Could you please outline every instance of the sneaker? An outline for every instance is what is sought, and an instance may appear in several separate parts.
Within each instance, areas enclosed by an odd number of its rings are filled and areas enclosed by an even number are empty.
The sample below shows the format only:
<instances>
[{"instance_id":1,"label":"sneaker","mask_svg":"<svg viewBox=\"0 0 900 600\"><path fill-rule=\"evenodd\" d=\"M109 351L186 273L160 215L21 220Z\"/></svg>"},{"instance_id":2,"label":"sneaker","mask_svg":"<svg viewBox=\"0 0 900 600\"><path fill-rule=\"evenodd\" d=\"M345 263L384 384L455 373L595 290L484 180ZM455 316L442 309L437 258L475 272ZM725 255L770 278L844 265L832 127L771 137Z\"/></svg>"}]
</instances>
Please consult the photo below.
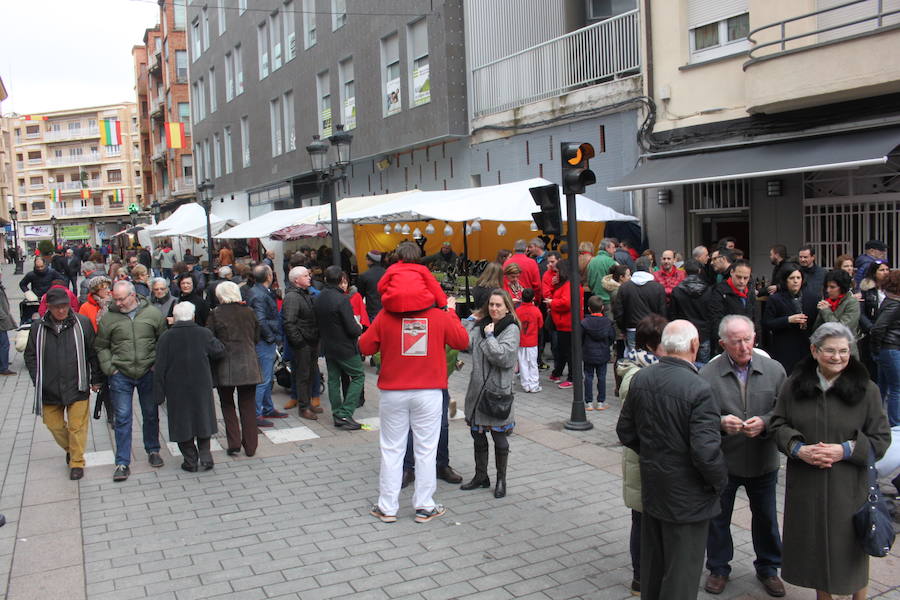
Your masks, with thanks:
<instances>
[{"instance_id":1,"label":"sneaker","mask_svg":"<svg viewBox=\"0 0 900 600\"><path fill-rule=\"evenodd\" d=\"M549 365L543 362L541 362L538 366L539 370L545 370L549 368Z\"/></svg>"},{"instance_id":2,"label":"sneaker","mask_svg":"<svg viewBox=\"0 0 900 600\"><path fill-rule=\"evenodd\" d=\"M542 392L542 387L538 386L532 390L532 393L537 393Z\"/></svg>"},{"instance_id":3,"label":"sneaker","mask_svg":"<svg viewBox=\"0 0 900 600\"><path fill-rule=\"evenodd\" d=\"M289 416L285 413L277 410L273 410L263 414L263 416L270 419L273 418L286 418Z\"/></svg>"},{"instance_id":4,"label":"sneaker","mask_svg":"<svg viewBox=\"0 0 900 600\"><path fill-rule=\"evenodd\" d=\"M562 377L551 374L549 377L549 381L556 383L560 382Z\"/></svg>"},{"instance_id":5,"label":"sneaker","mask_svg":"<svg viewBox=\"0 0 900 600\"><path fill-rule=\"evenodd\" d=\"M424 523L441 516L446 513L446 508L439 504L430 509L421 508L416 510L414 522L420 523Z\"/></svg>"},{"instance_id":6,"label":"sneaker","mask_svg":"<svg viewBox=\"0 0 900 600\"><path fill-rule=\"evenodd\" d=\"M163 467L165 463L158 452L150 452L148 458L150 466L157 468Z\"/></svg>"},{"instance_id":7,"label":"sneaker","mask_svg":"<svg viewBox=\"0 0 900 600\"><path fill-rule=\"evenodd\" d=\"M590 404L586 404L585 406L585 410L588 411L593 411L594 409L594 407ZM562 387L561 385L560 387Z\"/></svg>"},{"instance_id":8,"label":"sneaker","mask_svg":"<svg viewBox=\"0 0 900 600\"><path fill-rule=\"evenodd\" d=\"M565 381L561 383L557 386L561 389L567 389L573 387L573 383L570 381Z\"/></svg>"},{"instance_id":9,"label":"sneaker","mask_svg":"<svg viewBox=\"0 0 900 600\"><path fill-rule=\"evenodd\" d=\"M596 410L601 411L606 410L609 408L607 404L605 403L599 403L596 409Z\"/></svg>"},{"instance_id":10,"label":"sneaker","mask_svg":"<svg viewBox=\"0 0 900 600\"><path fill-rule=\"evenodd\" d=\"M388 515L383 512L377 504L374 504L370 509L369 514L375 517L380 519L383 523L393 523L397 521L396 515Z\"/></svg>"},{"instance_id":11,"label":"sneaker","mask_svg":"<svg viewBox=\"0 0 900 600\"><path fill-rule=\"evenodd\" d=\"M630 590L632 596L640 596L640 581L634 578L631 583Z\"/></svg>"},{"instance_id":12,"label":"sneaker","mask_svg":"<svg viewBox=\"0 0 900 600\"><path fill-rule=\"evenodd\" d=\"M261 417L257 417L256 423L257 427L272 427L274 426L272 422Z\"/></svg>"},{"instance_id":13,"label":"sneaker","mask_svg":"<svg viewBox=\"0 0 900 600\"><path fill-rule=\"evenodd\" d=\"M128 465L116 465L113 477L113 482L119 482L127 480L130 474L130 469Z\"/></svg>"}]
</instances>

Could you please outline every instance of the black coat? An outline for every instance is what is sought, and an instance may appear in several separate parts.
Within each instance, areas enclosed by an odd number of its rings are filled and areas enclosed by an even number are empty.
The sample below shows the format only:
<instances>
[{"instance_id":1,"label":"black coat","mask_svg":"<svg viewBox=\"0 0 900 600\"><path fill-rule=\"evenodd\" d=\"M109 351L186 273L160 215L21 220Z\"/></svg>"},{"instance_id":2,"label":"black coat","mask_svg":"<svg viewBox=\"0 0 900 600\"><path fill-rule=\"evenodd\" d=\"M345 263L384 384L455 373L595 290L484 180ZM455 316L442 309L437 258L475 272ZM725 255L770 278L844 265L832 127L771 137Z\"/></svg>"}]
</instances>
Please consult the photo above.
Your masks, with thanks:
<instances>
[{"instance_id":1,"label":"black coat","mask_svg":"<svg viewBox=\"0 0 900 600\"><path fill-rule=\"evenodd\" d=\"M148 273L151 269L152 261L150 253L147 249L143 248L138 254L138 262L148 269Z\"/></svg>"},{"instance_id":2,"label":"black coat","mask_svg":"<svg viewBox=\"0 0 900 600\"><path fill-rule=\"evenodd\" d=\"M654 518L674 523L700 522L717 516L721 510L719 497L727 481L727 468L721 448L720 415L709 384L699 376L691 363L673 357L662 357L658 363L639 370L632 380L617 425L617 433L621 442L639 455L643 510Z\"/></svg>"},{"instance_id":3,"label":"black coat","mask_svg":"<svg viewBox=\"0 0 900 600\"><path fill-rule=\"evenodd\" d=\"M62 328L58 332L49 310L45 317L33 322L29 334L24 356L24 361L34 384L38 374L38 350L36 340L39 327L45 331L43 352L41 357L42 383L41 404L69 406L75 402L89 399L90 389L78 390L78 366L76 360L76 336L75 318L81 323L89 383L96 384L102 380L101 370L94 347L95 332L89 319L83 315L72 313L62 323Z\"/></svg>"},{"instance_id":4,"label":"black coat","mask_svg":"<svg viewBox=\"0 0 900 600\"><path fill-rule=\"evenodd\" d=\"M167 317L172 317L175 305L181 302L191 302L195 307L195 315L194 320L200 327L205 327L206 325L210 310L208 305L199 292L195 290L188 294L181 293L171 305Z\"/></svg>"},{"instance_id":5,"label":"black coat","mask_svg":"<svg viewBox=\"0 0 900 600\"><path fill-rule=\"evenodd\" d=\"M363 296L366 306L366 310L370 320L374 320L378 312L382 309L381 296L378 290L378 283L386 270L380 263L372 266L357 278L357 290Z\"/></svg>"},{"instance_id":6,"label":"black coat","mask_svg":"<svg viewBox=\"0 0 900 600\"><path fill-rule=\"evenodd\" d=\"M583 363L593 365L598 365L608 363L610 358L610 347L615 340L616 334L612 321L606 316L587 315L581 322L582 330Z\"/></svg>"},{"instance_id":7,"label":"black coat","mask_svg":"<svg viewBox=\"0 0 900 600\"><path fill-rule=\"evenodd\" d=\"M354 317L348 296L335 286L327 284L315 300L315 311L320 333L322 349L326 358L341 360L346 360L358 354L357 345L357 339L361 334L362 330Z\"/></svg>"},{"instance_id":8,"label":"black coat","mask_svg":"<svg viewBox=\"0 0 900 600\"><path fill-rule=\"evenodd\" d=\"M827 273L827 270L820 266L815 264L810 267L801 267L800 269L803 274L806 287L820 299L824 298L824 280Z\"/></svg>"},{"instance_id":9,"label":"black coat","mask_svg":"<svg viewBox=\"0 0 900 600\"><path fill-rule=\"evenodd\" d=\"M804 286L799 297L801 311L797 310L794 299L785 291L779 291L769 297L764 310L762 321L762 328L770 333L769 342L767 349L771 357L782 365L789 376L793 372L794 365L810 354L810 337L818 310L817 305L818 299L815 294ZM807 317L806 329L798 324L790 323L787 318L802 311Z\"/></svg>"},{"instance_id":10,"label":"black coat","mask_svg":"<svg viewBox=\"0 0 900 600\"><path fill-rule=\"evenodd\" d=\"M729 315L743 315L755 322L754 318L756 299L755 291L752 286L748 286L746 299L739 297L731 288L726 280L715 285L710 295L709 310L709 335L711 352L716 352L718 347L718 328L723 317Z\"/></svg>"},{"instance_id":11,"label":"black coat","mask_svg":"<svg viewBox=\"0 0 900 600\"><path fill-rule=\"evenodd\" d=\"M54 254L51 259L50 263L50 267L58 273L62 275L64 279L68 277L68 259L62 254Z\"/></svg>"},{"instance_id":12,"label":"black coat","mask_svg":"<svg viewBox=\"0 0 900 600\"><path fill-rule=\"evenodd\" d=\"M251 308L242 303L227 303L220 305L211 311L206 326L224 346L226 351L224 356L213 363L213 378L216 386L237 386L257 384L263 382L255 347L259 339L259 324Z\"/></svg>"},{"instance_id":13,"label":"black coat","mask_svg":"<svg viewBox=\"0 0 900 600\"><path fill-rule=\"evenodd\" d=\"M68 278L49 267L45 267L44 271L40 272L33 270L28 273L20 280L19 287L24 292L28 290L29 283L31 285L31 289L40 300L51 286L53 281L60 280L64 281Z\"/></svg>"},{"instance_id":14,"label":"black coat","mask_svg":"<svg viewBox=\"0 0 900 600\"><path fill-rule=\"evenodd\" d=\"M666 296L664 287L653 279L639 285L633 279L622 284L613 302L613 314L616 323L622 331L635 327L640 320L652 313L665 317L667 313L666 306Z\"/></svg>"},{"instance_id":15,"label":"black coat","mask_svg":"<svg viewBox=\"0 0 900 600\"><path fill-rule=\"evenodd\" d=\"M225 347L209 330L189 321L179 321L160 336L157 346L153 391L157 404L168 402L167 414L170 441L183 442L196 438L210 438L218 431L213 400L210 360L217 360L225 354Z\"/></svg>"},{"instance_id":16,"label":"black coat","mask_svg":"<svg viewBox=\"0 0 900 600\"><path fill-rule=\"evenodd\" d=\"M900 299L888 297L881 305L880 313L870 332L872 353L877 353L882 349L900 350Z\"/></svg>"},{"instance_id":17,"label":"black coat","mask_svg":"<svg viewBox=\"0 0 900 600\"><path fill-rule=\"evenodd\" d=\"M692 323L698 330L701 342L708 340L709 336L709 306L712 288L701 275L689 275L672 290L669 308L669 320L684 319Z\"/></svg>"},{"instance_id":18,"label":"black coat","mask_svg":"<svg viewBox=\"0 0 900 600\"><path fill-rule=\"evenodd\" d=\"M318 343L320 334L312 296L307 289L290 286L285 294L282 310L282 315L285 334L290 345L294 348L301 348L306 346L315 347Z\"/></svg>"},{"instance_id":19,"label":"black coat","mask_svg":"<svg viewBox=\"0 0 900 600\"><path fill-rule=\"evenodd\" d=\"M76 280L81 273L82 261L77 253L73 253L72 257L67 259L66 264L66 274L70 280Z\"/></svg>"},{"instance_id":20,"label":"black coat","mask_svg":"<svg viewBox=\"0 0 900 600\"><path fill-rule=\"evenodd\" d=\"M282 329L276 301L273 292L259 282L247 289L246 296L247 303L254 311L260 326L260 340L270 344L278 342L282 336Z\"/></svg>"}]
</instances>

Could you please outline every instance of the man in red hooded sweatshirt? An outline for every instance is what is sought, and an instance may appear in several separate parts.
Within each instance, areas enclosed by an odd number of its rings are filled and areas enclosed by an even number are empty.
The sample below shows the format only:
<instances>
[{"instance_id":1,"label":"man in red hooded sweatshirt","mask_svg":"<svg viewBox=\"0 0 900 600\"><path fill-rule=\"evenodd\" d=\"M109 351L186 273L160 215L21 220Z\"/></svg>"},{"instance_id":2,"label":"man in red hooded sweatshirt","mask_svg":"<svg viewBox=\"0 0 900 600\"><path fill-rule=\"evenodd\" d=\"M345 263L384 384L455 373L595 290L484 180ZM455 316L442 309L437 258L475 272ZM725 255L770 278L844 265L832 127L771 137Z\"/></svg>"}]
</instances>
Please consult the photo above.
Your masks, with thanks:
<instances>
[{"instance_id":1,"label":"man in red hooded sweatshirt","mask_svg":"<svg viewBox=\"0 0 900 600\"><path fill-rule=\"evenodd\" d=\"M445 344L460 351L468 347L468 335L456 315L454 299L436 298L436 291L440 291L433 276L415 262L421 254L417 244L403 241L396 252L401 261L388 269L379 284L383 308L359 341L359 347L363 354L371 355L380 351L382 364L378 380L380 395L379 417L381 422L380 439L381 456L379 501L371 507L370 514L387 523L396 522L403 474L403 464L408 432L412 430L417 471L413 501L416 522L424 523L444 514L445 508L434 502L433 495L436 489L436 456L441 424L442 390L447 387Z\"/></svg>"}]
</instances>

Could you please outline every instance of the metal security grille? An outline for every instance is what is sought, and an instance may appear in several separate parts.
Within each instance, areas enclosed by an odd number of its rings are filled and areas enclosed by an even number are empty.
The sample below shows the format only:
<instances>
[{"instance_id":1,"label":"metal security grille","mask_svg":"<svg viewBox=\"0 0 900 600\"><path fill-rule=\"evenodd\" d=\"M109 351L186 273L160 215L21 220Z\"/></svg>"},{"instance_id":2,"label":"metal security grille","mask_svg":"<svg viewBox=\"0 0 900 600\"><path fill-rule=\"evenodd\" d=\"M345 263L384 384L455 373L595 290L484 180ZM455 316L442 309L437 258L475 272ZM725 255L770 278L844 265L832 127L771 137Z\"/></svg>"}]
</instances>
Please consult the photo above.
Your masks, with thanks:
<instances>
[{"instance_id":1,"label":"metal security grille","mask_svg":"<svg viewBox=\"0 0 900 600\"><path fill-rule=\"evenodd\" d=\"M689 211L694 213L709 212L738 211L750 209L750 180L742 179L690 184L684 186L685 202Z\"/></svg>"},{"instance_id":2,"label":"metal security grille","mask_svg":"<svg viewBox=\"0 0 900 600\"><path fill-rule=\"evenodd\" d=\"M815 248L820 264L831 266L838 255L847 254L855 256L861 253L866 241L876 239L883 241L887 245L889 260L895 260L900 250L900 194L859 196L853 198L815 199L804 200L803 211L803 239Z\"/></svg>"}]
</instances>

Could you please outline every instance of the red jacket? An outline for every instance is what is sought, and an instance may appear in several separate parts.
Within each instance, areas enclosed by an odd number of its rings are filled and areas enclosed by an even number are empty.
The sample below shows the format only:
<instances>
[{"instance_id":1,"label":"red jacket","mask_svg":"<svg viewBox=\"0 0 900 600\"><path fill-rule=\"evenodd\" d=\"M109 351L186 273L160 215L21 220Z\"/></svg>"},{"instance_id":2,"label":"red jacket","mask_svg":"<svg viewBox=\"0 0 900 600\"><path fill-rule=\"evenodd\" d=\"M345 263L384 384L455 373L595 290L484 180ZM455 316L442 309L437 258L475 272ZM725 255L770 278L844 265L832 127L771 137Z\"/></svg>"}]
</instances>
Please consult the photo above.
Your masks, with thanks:
<instances>
[{"instance_id":1,"label":"red jacket","mask_svg":"<svg viewBox=\"0 0 900 600\"><path fill-rule=\"evenodd\" d=\"M381 390L447 389L447 363L444 344L460 351L468 347L469 340L467 332L454 312L432 308L420 312L398 315L382 309L369 328L359 339L360 351L367 356L381 351L381 367L377 385Z\"/></svg>"},{"instance_id":2,"label":"red jacket","mask_svg":"<svg viewBox=\"0 0 900 600\"><path fill-rule=\"evenodd\" d=\"M57 288L65 290L69 298L73 314L79 312L80 305L74 293L67 287L60 285L52 285L50 289ZM48 308L46 298L46 292L40 301L38 312L41 317L44 316Z\"/></svg>"},{"instance_id":3,"label":"red jacket","mask_svg":"<svg viewBox=\"0 0 900 600\"><path fill-rule=\"evenodd\" d=\"M549 268L548 268L542 276L542 298L553 298L553 293L558 284L553 282L557 276L557 272Z\"/></svg>"},{"instance_id":4,"label":"red jacket","mask_svg":"<svg viewBox=\"0 0 900 600\"><path fill-rule=\"evenodd\" d=\"M535 301L540 302L543 297L542 292L542 280L537 262L533 259L523 253L516 253L509 257L503 264L504 268L511 263L519 266L521 273L519 281L524 288L531 288L535 293Z\"/></svg>"},{"instance_id":5,"label":"red jacket","mask_svg":"<svg viewBox=\"0 0 900 600\"><path fill-rule=\"evenodd\" d=\"M349 299L354 316L358 317L360 321L360 325L363 327L370 327L370 321L362 295L358 293L354 293Z\"/></svg>"},{"instance_id":6,"label":"red jacket","mask_svg":"<svg viewBox=\"0 0 900 600\"><path fill-rule=\"evenodd\" d=\"M520 347L534 347L538 345L538 335L539 331L543 326L543 317L537 307L532 303L524 303L515 310L521 324L520 335Z\"/></svg>"},{"instance_id":7,"label":"red jacket","mask_svg":"<svg viewBox=\"0 0 900 600\"><path fill-rule=\"evenodd\" d=\"M683 281L686 275L685 271L673 267L672 270L667 273L661 268L653 274L654 279L661 284L665 288L665 292L667 296L671 295L673 289L682 281Z\"/></svg>"},{"instance_id":8,"label":"red jacket","mask_svg":"<svg viewBox=\"0 0 900 600\"><path fill-rule=\"evenodd\" d=\"M444 308L447 303L446 295L432 273L423 264L398 262L388 268L377 284L378 290L381 295L382 307L389 312L398 313L418 312L433 307Z\"/></svg>"},{"instance_id":9,"label":"red jacket","mask_svg":"<svg viewBox=\"0 0 900 600\"><path fill-rule=\"evenodd\" d=\"M565 282L562 286L558 287L554 292L552 297L553 301L550 305L550 309L553 322L557 330L570 332L572 330L571 317L570 286L570 282ZM579 285L579 298L583 298L583 287ZM579 321L583 318L583 307L580 308Z\"/></svg>"}]
</instances>

